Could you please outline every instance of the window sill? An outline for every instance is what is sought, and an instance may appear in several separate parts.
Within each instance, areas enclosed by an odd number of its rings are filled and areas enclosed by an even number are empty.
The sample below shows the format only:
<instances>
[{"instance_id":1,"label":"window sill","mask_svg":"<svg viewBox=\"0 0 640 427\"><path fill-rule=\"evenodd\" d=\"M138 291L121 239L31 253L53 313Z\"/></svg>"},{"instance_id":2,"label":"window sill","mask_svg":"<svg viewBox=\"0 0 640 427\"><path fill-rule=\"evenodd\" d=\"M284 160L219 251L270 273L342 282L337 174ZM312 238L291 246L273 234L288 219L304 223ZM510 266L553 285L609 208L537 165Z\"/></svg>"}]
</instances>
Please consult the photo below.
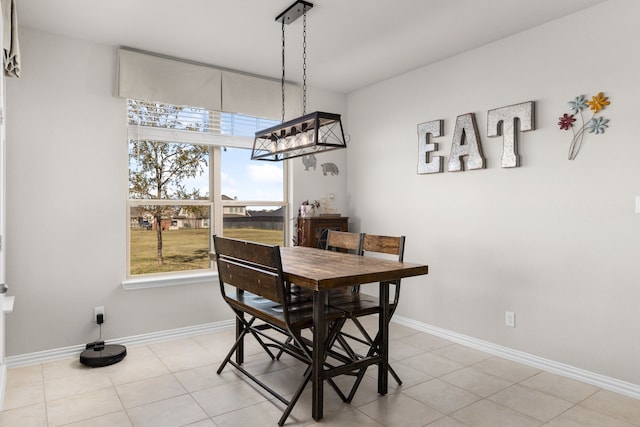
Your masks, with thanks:
<instances>
[{"instance_id":1,"label":"window sill","mask_svg":"<svg viewBox=\"0 0 640 427\"><path fill-rule=\"evenodd\" d=\"M192 284L211 283L217 280L218 276L217 272L211 271L212 272L197 273L181 274L140 277L127 279L122 282L122 287L126 290L133 290L151 288Z\"/></svg>"}]
</instances>

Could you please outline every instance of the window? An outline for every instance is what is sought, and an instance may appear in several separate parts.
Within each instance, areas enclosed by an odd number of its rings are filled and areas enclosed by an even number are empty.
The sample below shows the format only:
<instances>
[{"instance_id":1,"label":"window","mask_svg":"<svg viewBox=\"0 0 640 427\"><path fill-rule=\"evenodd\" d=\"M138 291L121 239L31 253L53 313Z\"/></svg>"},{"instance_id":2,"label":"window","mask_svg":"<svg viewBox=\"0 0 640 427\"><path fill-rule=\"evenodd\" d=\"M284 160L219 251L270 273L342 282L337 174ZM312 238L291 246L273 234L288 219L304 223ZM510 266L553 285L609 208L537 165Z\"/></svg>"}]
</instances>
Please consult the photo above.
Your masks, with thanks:
<instances>
[{"instance_id":1,"label":"window","mask_svg":"<svg viewBox=\"0 0 640 427\"><path fill-rule=\"evenodd\" d=\"M139 277L140 275L212 271L209 255L213 234L281 245L285 242L286 217L284 165L280 163L250 161L250 151L255 131L274 125L276 121L196 108L129 99L128 105L129 184L128 197L129 224L128 229L128 277Z\"/></svg>"},{"instance_id":2,"label":"window","mask_svg":"<svg viewBox=\"0 0 640 427\"><path fill-rule=\"evenodd\" d=\"M257 241L264 243L284 245L285 239L284 231L286 227L283 182L283 166L281 162L260 162L250 160L250 153L248 149L228 148L222 148L221 153L222 197L223 211L229 213L222 216L223 235L234 238Z\"/></svg>"}]
</instances>

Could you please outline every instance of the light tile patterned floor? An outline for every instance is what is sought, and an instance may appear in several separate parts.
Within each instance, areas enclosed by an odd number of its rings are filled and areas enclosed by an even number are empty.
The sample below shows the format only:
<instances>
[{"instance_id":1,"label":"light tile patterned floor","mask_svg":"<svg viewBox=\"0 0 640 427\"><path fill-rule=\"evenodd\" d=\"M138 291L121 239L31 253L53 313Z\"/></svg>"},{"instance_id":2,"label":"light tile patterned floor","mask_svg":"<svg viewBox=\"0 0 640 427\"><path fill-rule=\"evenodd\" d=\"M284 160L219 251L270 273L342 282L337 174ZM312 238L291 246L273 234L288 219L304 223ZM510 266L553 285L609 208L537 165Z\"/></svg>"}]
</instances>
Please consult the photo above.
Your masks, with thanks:
<instances>
[{"instance_id":1,"label":"light tile patterned floor","mask_svg":"<svg viewBox=\"0 0 640 427\"><path fill-rule=\"evenodd\" d=\"M611 427L640 426L640 401L503 359L426 334L393 324L391 351L392 365L405 382L400 387L390 378L390 393L383 397L376 395L375 369L369 370L352 404L344 404L329 387L325 387L325 418L318 424L311 418L310 389L306 389L285 426L339 425L344 426L428 426L432 427L481 426ZM4 427L49 426L151 426L155 427L170 426L276 426L283 409L282 404L238 375L228 366L220 376L215 372L233 340L233 330L223 331L138 347L130 347L124 361L108 367L91 369L83 367L76 358L24 367L9 369L4 411L0 412L0 425ZM248 342L246 367L284 395L293 393L305 366L288 357L274 363L254 344ZM342 377L336 382L345 389L352 381L351 377Z\"/></svg>"}]
</instances>

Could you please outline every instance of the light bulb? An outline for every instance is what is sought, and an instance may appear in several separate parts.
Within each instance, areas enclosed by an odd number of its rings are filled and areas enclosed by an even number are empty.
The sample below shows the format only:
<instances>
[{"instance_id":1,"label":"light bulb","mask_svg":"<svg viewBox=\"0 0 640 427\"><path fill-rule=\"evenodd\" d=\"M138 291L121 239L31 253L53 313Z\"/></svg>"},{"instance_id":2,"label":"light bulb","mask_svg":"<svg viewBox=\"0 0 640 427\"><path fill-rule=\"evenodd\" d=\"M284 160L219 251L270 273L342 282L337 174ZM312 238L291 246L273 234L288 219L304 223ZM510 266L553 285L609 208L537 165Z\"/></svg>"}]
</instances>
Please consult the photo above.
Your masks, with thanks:
<instances>
[{"instance_id":1,"label":"light bulb","mask_svg":"<svg viewBox=\"0 0 640 427\"><path fill-rule=\"evenodd\" d=\"M310 140L306 132L304 133L303 133L300 139L300 145L305 146L309 145L310 144Z\"/></svg>"}]
</instances>

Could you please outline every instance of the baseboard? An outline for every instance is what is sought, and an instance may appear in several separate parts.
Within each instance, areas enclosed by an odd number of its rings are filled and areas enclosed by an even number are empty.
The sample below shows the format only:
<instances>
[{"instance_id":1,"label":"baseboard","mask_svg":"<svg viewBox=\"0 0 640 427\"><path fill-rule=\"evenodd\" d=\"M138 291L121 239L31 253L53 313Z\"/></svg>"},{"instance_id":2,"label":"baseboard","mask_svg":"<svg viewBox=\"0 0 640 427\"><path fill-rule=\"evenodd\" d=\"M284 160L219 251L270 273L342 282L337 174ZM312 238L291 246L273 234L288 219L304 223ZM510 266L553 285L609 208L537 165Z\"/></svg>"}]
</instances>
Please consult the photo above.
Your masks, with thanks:
<instances>
[{"instance_id":1,"label":"baseboard","mask_svg":"<svg viewBox=\"0 0 640 427\"><path fill-rule=\"evenodd\" d=\"M445 339L501 357L559 375L586 383L636 399L640 399L640 385L626 382L544 358L465 335L433 326L419 321L395 315L392 322L434 335Z\"/></svg>"},{"instance_id":2,"label":"baseboard","mask_svg":"<svg viewBox=\"0 0 640 427\"><path fill-rule=\"evenodd\" d=\"M118 344L132 346L148 344L184 337L199 335L217 331L231 327L235 325L235 320L227 320L225 321L212 323L163 331L110 340L105 341L106 344ZM31 365L71 357L79 357L80 353L86 349L85 344L66 347L14 356L5 357L6 367L10 368Z\"/></svg>"},{"instance_id":3,"label":"baseboard","mask_svg":"<svg viewBox=\"0 0 640 427\"><path fill-rule=\"evenodd\" d=\"M558 362L506 347L404 317L395 314L392 322L423 332L430 334L507 359L586 383L640 400L640 385L630 383L601 375ZM235 320L224 321L151 333L106 341L107 344L118 344L131 346L149 344L177 338L204 334L235 326ZM6 379L6 368L37 364L69 357L77 357L86 348L85 344L15 356L5 357L5 365L0 366L0 405Z\"/></svg>"}]
</instances>

